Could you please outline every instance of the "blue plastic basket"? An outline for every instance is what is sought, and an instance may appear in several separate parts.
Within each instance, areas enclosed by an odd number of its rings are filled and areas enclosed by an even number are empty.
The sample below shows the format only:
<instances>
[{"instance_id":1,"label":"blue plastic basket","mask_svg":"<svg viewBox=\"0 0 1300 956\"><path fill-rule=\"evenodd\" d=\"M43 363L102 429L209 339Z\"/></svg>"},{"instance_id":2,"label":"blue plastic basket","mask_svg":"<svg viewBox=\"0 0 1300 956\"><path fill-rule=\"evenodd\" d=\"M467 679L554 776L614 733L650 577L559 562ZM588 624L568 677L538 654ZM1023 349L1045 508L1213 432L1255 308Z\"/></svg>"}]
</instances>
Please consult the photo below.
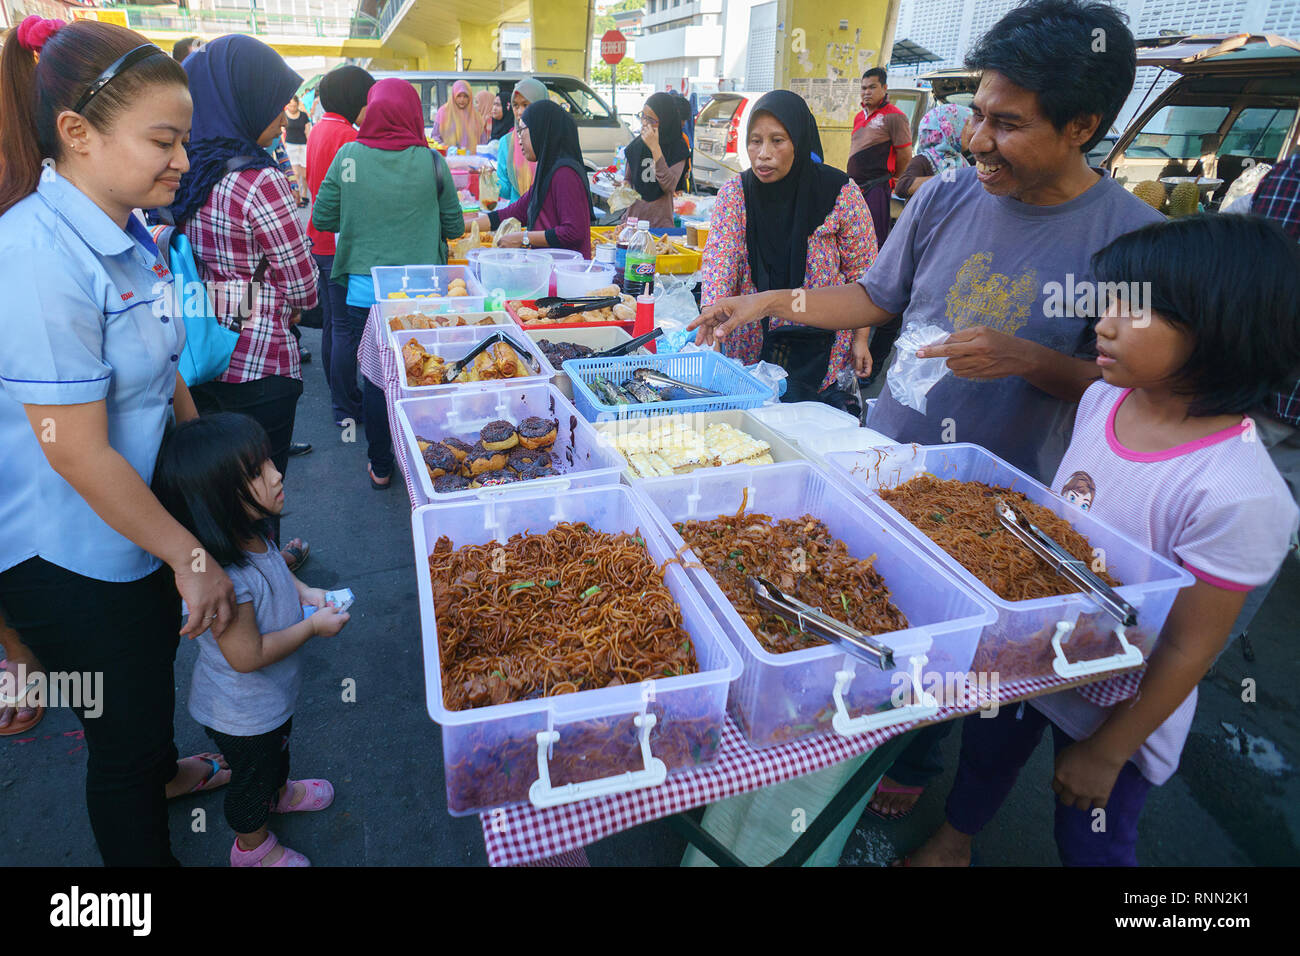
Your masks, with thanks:
<instances>
[{"instance_id":1,"label":"blue plastic basket","mask_svg":"<svg viewBox=\"0 0 1300 956\"><path fill-rule=\"evenodd\" d=\"M563 373L568 375L573 385L574 402L581 414L591 422L645 415L660 415L759 407L771 394L771 390L738 363L716 352L703 350L680 353L572 360L563 363ZM699 385L719 393L716 397L613 406L600 401L590 386L595 377L602 376L616 384L628 379L637 368L651 368L687 384Z\"/></svg>"}]
</instances>

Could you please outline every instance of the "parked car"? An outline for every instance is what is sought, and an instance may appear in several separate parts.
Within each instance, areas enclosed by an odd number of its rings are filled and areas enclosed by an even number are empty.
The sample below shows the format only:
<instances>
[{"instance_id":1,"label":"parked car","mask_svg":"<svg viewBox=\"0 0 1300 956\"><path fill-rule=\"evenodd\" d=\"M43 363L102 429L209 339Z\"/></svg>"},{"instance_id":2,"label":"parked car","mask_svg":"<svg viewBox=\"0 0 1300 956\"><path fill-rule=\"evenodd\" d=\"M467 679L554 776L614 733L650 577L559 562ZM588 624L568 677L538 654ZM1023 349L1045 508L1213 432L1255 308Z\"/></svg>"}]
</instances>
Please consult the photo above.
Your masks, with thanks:
<instances>
[{"instance_id":1,"label":"parked car","mask_svg":"<svg viewBox=\"0 0 1300 956\"><path fill-rule=\"evenodd\" d=\"M395 77L408 80L420 95L426 121L426 133L431 132L433 119L439 107L449 98L452 85L458 80L465 80L475 94L482 89L492 93L511 92L517 82L531 76L544 84L551 98L569 111L576 123L584 159L591 170L611 165L615 162L615 150L630 141L632 133L606 102L579 78L563 74L512 72L455 72L396 71L372 73L376 79Z\"/></svg>"},{"instance_id":2,"label":"parked car","mask_svg":"<svg viewBox=\"0 0 1300 956\"><path fill-rule=\"evenodd\" d=\"M1195 176L1202 180L1204 205L1214 210L1234 181L1246 169L1258 163L1275 164L1300 146L1300 43L1279 37L1241 34L1179 37L1147 41L1139 49L1139 64L1158 66L1178 74L1178 78L1129 124L1102 165L1130 190L1143 181Z\"/></svg>"}]
</instances>

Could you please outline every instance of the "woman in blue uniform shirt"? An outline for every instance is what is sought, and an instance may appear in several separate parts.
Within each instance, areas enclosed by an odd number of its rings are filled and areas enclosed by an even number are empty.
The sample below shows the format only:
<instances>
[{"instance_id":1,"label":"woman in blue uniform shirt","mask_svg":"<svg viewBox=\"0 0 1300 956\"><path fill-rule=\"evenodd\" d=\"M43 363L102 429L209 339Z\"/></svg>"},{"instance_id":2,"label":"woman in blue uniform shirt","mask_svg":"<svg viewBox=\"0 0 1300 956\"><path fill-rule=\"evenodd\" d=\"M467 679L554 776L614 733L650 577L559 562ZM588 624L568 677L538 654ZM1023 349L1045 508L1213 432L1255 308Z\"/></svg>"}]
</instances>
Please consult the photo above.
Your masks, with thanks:
<instances>
[{"instance_id":1,"label":"woman in blue uniform shirt","mask_svg":"<svg viewBox=\"0 0 1300 956\"><path fill-rule=\"evenodd\" d=\"M132 209L168 206L188 165L184 144L192 118L185 73L174 60L130 30L93 21L58 22L31 16L5 36L0 58L0 405L0 456L6 474L0 489L0 603L10 623L49 672L102 674L102 696L94 710L77 708L88 752L86 803L100 853L107 865L175 865L168 836L164 787L182 772L173 742L174 660L179 638L226 626L234 612L232 584L189 533L164 510L148 487L168 420L195 417L194 405L177 371L185 330L167 314L169 273ZM182 631L178 590L192 611Z\"/></svg>"}]
</instances>

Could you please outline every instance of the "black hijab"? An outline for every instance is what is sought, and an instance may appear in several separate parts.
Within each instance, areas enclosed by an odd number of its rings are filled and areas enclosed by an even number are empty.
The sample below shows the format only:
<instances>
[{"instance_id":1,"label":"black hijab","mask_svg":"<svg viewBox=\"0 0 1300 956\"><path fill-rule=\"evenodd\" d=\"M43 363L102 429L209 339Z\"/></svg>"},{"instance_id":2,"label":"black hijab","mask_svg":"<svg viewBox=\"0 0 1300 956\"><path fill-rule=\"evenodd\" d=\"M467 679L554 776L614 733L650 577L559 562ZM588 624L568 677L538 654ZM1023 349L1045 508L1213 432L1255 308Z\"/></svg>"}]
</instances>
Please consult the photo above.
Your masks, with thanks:
<instances>
[{"instance_id":1,"label":"black hijab","mask_svg":"<svg viewBox=\"0 0 1300 956\"><path fill-rule=\"evenodd\" d=\"M575 170L584 186L589 214L592 205L589 185L575 122L566 110L555 102L543 99L529 104L522 116L522 122L527 128L533 150L537 158L526 227L531 229L536 221L556 169L566 166Z\"/></svg>"},{"instance_id":2,"label":"black hijab","mask_svg":"<svg viewBox=\"0 0 1300 956\"><path fill-rule=\"evenodd\" d=\"M353 65L342 65L328 72L321 80L318 86L318 93L323 110L342 116L355 126L360 111L366 106L368 92L375 82L374 78L364 69Z\"/></svg>"},{"instance_id":3,"label":"black hijab","mask_svg":"<svg viewBox=\"0 0 1300 956\"><path fill-rule=\"evenodd\" d=\"M502 91L497 94L497 99L501 105L502 111L502 118L493 120L489 139L494 140L499 140L509 134L514 126L514 117L511 102L511 93Z\"/></svg>"},{"instance_id":4,"label":"black hijab","mask_svg":"<svg viewBox=\"0 0 1300 956\"><path fill-rule=\"evenodd\" d=\"M849 177L843 172L820 162L822 147L816 122L804 100L790 91L775 90L758 99L749 120L750 129L761 113L770 114L785 127L794 146L794 159L790 171L779 181L765 185L750 168L741 175L746 207L746 245L752 278L758 291L801 287L805 279L808 237L827 219Z\"/></svg>"},{"instance_id":5,"label":"black hijab","mask_svg":"<svg viewBox=\"0 0 1300 956\"><path fill-rule=\"evenodd\" d=\"M655 93L648 98L645 105L651 109L658 118L658 136L660 148L666 164L670 167L679 162L685 162L678 186L685 177L689 158L689 149L682 135L682 113L675 97L665 93ZM643 200L654 202L665 194L655 177L651 176L648 182L637 172L647 167L646 160L652 160L652 152L639 135L624 149L628 169L632 171L632 184Z\"/></svg>"}]
</instances>

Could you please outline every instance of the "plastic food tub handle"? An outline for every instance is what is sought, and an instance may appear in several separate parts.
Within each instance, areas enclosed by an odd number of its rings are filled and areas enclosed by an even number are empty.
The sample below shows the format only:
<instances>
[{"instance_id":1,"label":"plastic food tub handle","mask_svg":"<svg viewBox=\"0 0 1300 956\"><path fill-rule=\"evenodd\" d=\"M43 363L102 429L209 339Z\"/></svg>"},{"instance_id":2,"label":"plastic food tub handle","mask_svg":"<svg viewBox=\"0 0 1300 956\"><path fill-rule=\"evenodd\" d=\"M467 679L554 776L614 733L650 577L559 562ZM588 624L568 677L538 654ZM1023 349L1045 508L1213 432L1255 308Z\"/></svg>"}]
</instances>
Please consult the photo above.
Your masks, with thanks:
<instances>
[{"instance_id":1,"label":"plastic food tub handle","mask_svg":"<svg viewBox=\"0 0 1300 956\"><path fill-rule=\"evenodd\" d=\"M1141 650L1127 642L1124 625L1116 625L1113 632L1123 650L1117 654L1098 659L1071 663L1066 657L1062 646L1068 639L1075 626L1073 622L1059 621L1051 643L1054 652L1053 669L1059 677L1072 678L1134 667L1142 663L1143 659Z\"/></svg>"},{"instance_id":2,"label":"plastic food tub handle","mask_svg":"<svg viewBox=\"0 0 1300 956\"><path fill-rule=\"evenodd\" d=\"M832 719L832 728L843 736L851 736L911 721L927 719L937 714L940 708L936 698L922 689L920 678L921 669L928 660L926 654L910 657L911 669L908 675L911 681L913 699L917 702L883 712L864 714L855 718L850 717L844 695L855 675L853 671L843 670L837 672L833 695L836 711Z\"/></svg>"},{"instance_id":3,"label":"plastic food tub handle","mask_svg":"<svg viewBox=\"0 0 1300 956\"><path fill-rule=\"evenodd\" d=\"M537 733L539 779L530 786L529 795L530 803L539 808L554 807L592 798L661 785L666 780L667 768L663 761L651 755L649 737L657 718L653 713L634 716L634 722L637 727L644 767L641 771L631 771L605 778L555 787L551 784L547 757L549 748L561 738L557 731L545 731Z\"/></svg>"},{"instance_id":4,"label":"plastic food tub handle","mask_svg":"<svg viewBox=\"0 0 1300 956\"><path fill-rule=\"evenodd\" d=\"M489 498L508 497L514 494L534 494L551 490L562 491L568 489L572 483L572 479L567 476L558 476L553 478L533 479L526 482L516 482L504 485L491 486L475 489L477 497L483 499Z\"/></svg>"}]
</instances>

